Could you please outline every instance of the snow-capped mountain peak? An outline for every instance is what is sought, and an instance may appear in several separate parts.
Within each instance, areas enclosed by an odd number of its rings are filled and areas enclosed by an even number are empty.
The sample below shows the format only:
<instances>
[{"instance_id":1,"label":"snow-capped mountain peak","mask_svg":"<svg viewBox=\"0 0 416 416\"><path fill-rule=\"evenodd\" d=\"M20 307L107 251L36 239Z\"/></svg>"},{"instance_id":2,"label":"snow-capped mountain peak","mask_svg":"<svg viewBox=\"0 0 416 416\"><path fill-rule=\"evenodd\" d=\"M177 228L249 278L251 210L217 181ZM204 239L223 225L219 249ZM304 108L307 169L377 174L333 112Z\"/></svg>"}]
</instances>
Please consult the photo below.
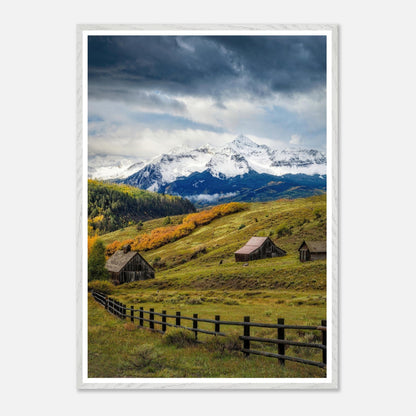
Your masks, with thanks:
<instances>
[{"instance_id":1,"label":"snow-capped mountain peak","mask_svg":"<svg viewBox=\"0 0 416 416\"><path fill-rule=\"evenodd\" d=\"M246 174L250 171L250 167L246 159L241 155L235 152L231 149L224 149L225 151L216 152L206 166L208 170L214 177L221 178L228 178Z\"/></svg>"},{"instance_id":2,"label":"snow-capped mountain peak","mask_svg":"<svg viewBox=\"0 0 416 416\"><path fill-rule=\"evenodd\" d=\"M130 167L128 171L130 175L126 178L126 166L119 178L122 182L145 189L156 191L179 179L187 178L191 175L206 172L213 177L222 180L243 176L252 172L277 176L289 174L326 175L326 157L324 153L313 149L274 149L265 145L260 145L244 135L240 135L233 140L220 147L215 147L209 144L194 148L187 146L177 147L173 150L153 158L150 162L136 165L134 173ZM96 166L92 171L97 171Z\"/></svg>"},{"instance_id":3,"label":"snow-capped mountain peak","mask_svg":"<svg viewBox=\"0 0 416 416\"><path fill-rule=\"evenodd\" d=\"M259 145L247 137L243 135L239 135L239 136L235 138L232 142L228 143L226 146L230 147L235 150L238 151L242 149L255 149L261 146L259 146Z\"/></svg>"},{"instance_id":4,"label":"snow-capped mountain peak","mask_svg":"<svg viewBox=\"0 0 416 416\"><path fill-rule=\"evenodd\" d=\"M193 150L193 148L187 145L180 145L173 148L169 151L169 154L179 154L189 152Z\"/></svg>"}]
</instances>

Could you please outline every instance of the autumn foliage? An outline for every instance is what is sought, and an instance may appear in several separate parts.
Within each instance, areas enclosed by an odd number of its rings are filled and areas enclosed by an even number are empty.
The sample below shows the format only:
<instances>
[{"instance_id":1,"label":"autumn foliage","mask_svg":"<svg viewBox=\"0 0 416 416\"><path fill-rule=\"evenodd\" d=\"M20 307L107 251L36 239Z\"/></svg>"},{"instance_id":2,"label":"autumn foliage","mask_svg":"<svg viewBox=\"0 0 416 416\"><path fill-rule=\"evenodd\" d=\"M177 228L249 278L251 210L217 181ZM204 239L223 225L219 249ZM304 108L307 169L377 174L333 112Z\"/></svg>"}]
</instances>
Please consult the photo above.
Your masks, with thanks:
<instances>
[{"instance_id":1,"label":"autumn foliage","mask_svg":"<svg viewBox=\"0 0 416 416\"><path fill-rule=\"evenodd\" d=\"M155 249L169 243L177 240L190 234L196 227L207 224L216 218L234 213L242 210L244 205L235 201L230 203L216 206L210 209L187 215L179 225L171 225L154 229L148 234L143 234L138 236L134 239L126 240L121 242L117 241L110 244L106 247L106 256L110 256L116 251L126 244L130 244L132 250L139 251L143 251Z\"/></svg>"},{"instance_id":2,"label":"autumn foliage","mask_svg":"<svg viewBox=\"0 0 416 416\"><path fill-rule=\"evenodd\" d=\"M92 236L88 235L88 257L90 256L91 252L91 250L93 246L96 242L98 238L98 236Z\"/></svg>"}]
</instances>

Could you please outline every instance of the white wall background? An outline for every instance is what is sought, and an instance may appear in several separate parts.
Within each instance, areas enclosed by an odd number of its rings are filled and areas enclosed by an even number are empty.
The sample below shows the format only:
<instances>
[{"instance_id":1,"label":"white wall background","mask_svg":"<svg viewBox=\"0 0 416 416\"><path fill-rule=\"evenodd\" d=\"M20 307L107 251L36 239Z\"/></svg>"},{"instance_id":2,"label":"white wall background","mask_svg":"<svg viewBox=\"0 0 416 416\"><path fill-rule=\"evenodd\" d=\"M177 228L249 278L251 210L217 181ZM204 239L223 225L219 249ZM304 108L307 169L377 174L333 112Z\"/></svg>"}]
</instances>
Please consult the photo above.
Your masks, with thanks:
<instances>
[{"instance_id":1,"label":"white wall background","mask_svg":"<svg viewBox=\"0 0 416 416\"><path fill-rule=\"evenodd\" d=\"M410 1L398 0L394 2L305 0L244 2L239 0L184 1L80 1L62 2L40 0L7 2L1 6L0 90L1 102L1 228L1 359L2 397L0 405L8 415L111 414L253 414L258 413L307 415L392 414L410 414L414 408L412 397L415 371L415 268L414 264L415 208L415 53L414 12ZM75 29L76 23L335 23L340 25L341 81L340 119L341 133L340 313L341 345L340 390L331 392L173 392L77 392L75 385Z\"/></svg>"}]
</instances>

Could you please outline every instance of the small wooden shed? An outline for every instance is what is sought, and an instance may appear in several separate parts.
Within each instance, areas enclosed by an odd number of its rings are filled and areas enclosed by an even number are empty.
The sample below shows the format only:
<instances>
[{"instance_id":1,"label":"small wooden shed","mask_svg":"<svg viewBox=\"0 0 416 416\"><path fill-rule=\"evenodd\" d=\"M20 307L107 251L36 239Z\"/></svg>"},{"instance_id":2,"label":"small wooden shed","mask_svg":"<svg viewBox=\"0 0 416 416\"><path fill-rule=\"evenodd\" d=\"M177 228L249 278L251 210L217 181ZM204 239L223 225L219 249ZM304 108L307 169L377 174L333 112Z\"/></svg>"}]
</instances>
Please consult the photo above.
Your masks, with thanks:
<instances>
[{"instance_id":1,"label":"small wooden shed","mask_svg":"<svg viewBox=\"0 0 416 416\"><path fill-rule=\"evenodd\" d=\"M244 246L234 253L236 262L241 262L254 260L266 258L271 257L278 257L286 255L286 251L276 246L272 240L268 237L251 237L250 239Z\"/></svg>"},{"instance_id":2,"label":"small wooden shed","mask_svg":"<svg viewBox=\"0 0 416 416\"><path fill-rule=\"evenodd\" d=\"M155 277L155 273L153 267L136 251L131 251L131 246L126 244L122 249L115 252L107 261L105 267L110 272L111 280L121 283L125 283L134 281L151 279Z\"/></svg>"},{"instance_id":3,"label":"small wooden shed","mask_svg":"<svg viewBox=\"0 0 416 416\"><path fill-rule=\"evenodd\" d=\"M299 252L299 258L301 262L317 260L326 260L326 241L306 241L304 240L298 250Z\"/></svg>"}]
</instances>

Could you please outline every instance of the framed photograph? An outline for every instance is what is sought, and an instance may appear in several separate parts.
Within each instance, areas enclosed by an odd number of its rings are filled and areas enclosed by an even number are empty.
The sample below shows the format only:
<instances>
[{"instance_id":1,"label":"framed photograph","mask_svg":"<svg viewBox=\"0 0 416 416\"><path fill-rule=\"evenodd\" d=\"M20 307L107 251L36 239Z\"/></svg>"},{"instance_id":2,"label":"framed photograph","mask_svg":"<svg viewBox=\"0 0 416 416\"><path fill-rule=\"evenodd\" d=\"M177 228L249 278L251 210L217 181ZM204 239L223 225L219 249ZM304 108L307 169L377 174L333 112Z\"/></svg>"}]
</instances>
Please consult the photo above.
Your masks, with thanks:
<instances>
[{"instance_id":1,"label":"framed photograph","mask_svg":"<svg viewBox=\"0 0 416 416\"><path fill-rule=\"evenodd\" d=\"M338 40L337 25L78 25L77 30L77 236L77 355L78 389L337 389L338 383Z\"/></svg>"}]
</instances>

